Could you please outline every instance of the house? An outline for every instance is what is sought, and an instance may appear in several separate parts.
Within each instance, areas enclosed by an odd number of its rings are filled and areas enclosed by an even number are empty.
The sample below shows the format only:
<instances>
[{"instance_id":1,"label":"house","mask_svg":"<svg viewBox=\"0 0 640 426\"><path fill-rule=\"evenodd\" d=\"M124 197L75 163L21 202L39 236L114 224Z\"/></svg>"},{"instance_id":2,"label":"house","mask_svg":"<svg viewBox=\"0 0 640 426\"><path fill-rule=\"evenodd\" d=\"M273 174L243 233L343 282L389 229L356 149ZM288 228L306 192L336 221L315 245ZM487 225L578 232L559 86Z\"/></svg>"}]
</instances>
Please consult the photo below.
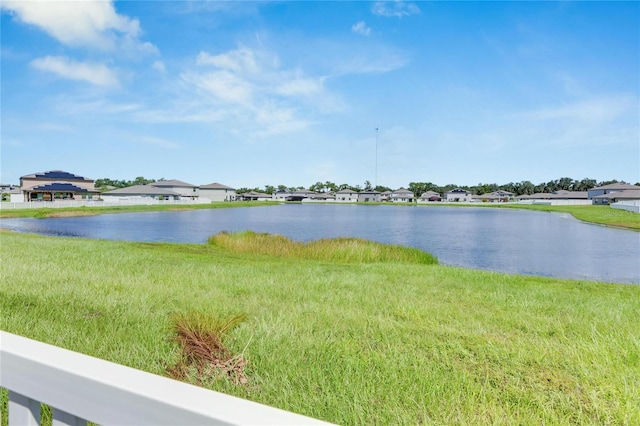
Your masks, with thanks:
<instances>
[{"instance_id":1,"label":"house","mask_svg":"<svg viewBox=\"0 0 640 426\"><path fill-rule=\"evenodd\" d=\"M73 174L65 171L57 170L43 172L26 175L20 178L20 189L23 196L23 201L27 202L32 201L76 200L95 200L99 199L99 191L95 189L94 180Z\"/></svg>"},{"instance_id":2,"label":"house","mask_svg":"<svg viewBox=\"0 0 640 426\"><path fill-rule=\"evenodd\" d=\"M390 193L388 200L391 202L413 202L414 196L413 192L404 188L400 188Z\"/></svg>"},{"instance_id":3,"label":"house","mask_svg":"<svg viewBox=\"0 0 640 426\"><path fill-rule=\"evenodd\" d=\"M292 191L288 190L280 190L275 193L273 197L275 200L282 201L295 202L299 202L307 198L309 198L317 194L316 192L306 189L300 189Z\"/></svg>"},{"instance_id":4,"label":"house","mask_svg":"<svg viewBox=\"0 0 640 426\"><path fill-rule=\"evenodd\" d=\"M393 191L385 191L380 194L380 200L383 202L389 201L389 198L392 192Z\"/></svg>"},{"instance_id":5,"label":"house","mask_svg":"<svg viewBox=\"0 0 640 426\"><path fill-rule=\"evenodd\" d=\"M199 198L217 202L226 201L234 201L236 198L236 190L228 186L218 183L210 183L212 184L203 185L199 187Z\"/></svg>"},{"instance_id":6,"label":"house","mask_svg":"<svg viewBox=\"0 0 640 426\"><path fill-rule=\"evenodd\" d=\"M357 200L359 202L380 202L381 200L380 196L381 196L380 192L373 190L362 190L362 191L358 193Z\"/></svg>"},{"instance_id":7,"label":"house","mask_svg":"<svg viewBox=\"0 0 640 426\"><path fill-rule=\"evenodd\" d=\"M515 197L521 203L545 204L554 205L578 205L589 204L586 191L575 191L560 190L549 193L536 193L527 195L525 194Z\"/></svg>"},{"instance_id":8,"label":"house","mask_svg":"<svg viewBox=\"0 0 640 426\"><path fill-rule=\"evenodd\" d=\"M331 202L335 202L336 198L335 194L331 192L320 192L302 200L303 203L311 202L322 203Z\"/></svg>"},{"instance_id":9,"label":"house","mask_svg":"<svg viewBox=\"0 0 640 426\"><path fill-rule=\"evenodd\" d=\"M507 202L515 195L511 192L502 190L498 190L490 193L482 194L478 196L473 196L474 199L483 202Z\"/></svg>"},{"instance_id":10,"label":"house","mask_svg":"<svg viewBox=\"0 0 640 426\"><path fill-rule=\"evenodd\" d=\"M152 185L136 185L128 187L122 188L104 192L100 195L105 202L136 201L141 201L153 199L158 200L178 200L182 197L180 193Z\"/></svg>"},{"instance_id":11,"label":"house","mask_svg":"<svg viewBox=\"0 0 640 426\"><path fill-rule=\"evenodd\" d=\"M236 200L245 201L274 201L274 197L270 194L260 192L252 191L247 192L236 195Z\"/></svg>"},{"instance_id":12,"label":"house","mask_svg":"<svg viewBox=\"0 0 640 426\"><path fill-rule=\"evenodd\" d=\"M463 189L459 188L455 188L455 189L445 192L444 197L446 202L472 202L472 193Z\"/></svg>"},{"instance_id":13,"label":"house","mask_svg":"<svg viewBox=\"0 0 640 426\"><path fill-rule=\"evenodd\" d=\"M440 194L434 191L427 191L421 195L417 200L417 203L437 202L442 200Z\"/></svg>"},{"instance_id":14,"label":"house","mask_svg":"<svg viewBox=\"0 0 640 426\"><path fill-rule=\"evenodd\" d=\"M592 199L594 204L610 204L623 201L635 201L640 200L640 189L633 190L627 190L611 192L605 194L594 196Z\"/></svg>"},{"instance_id":15,"label":"house","mask_svg":"<svg viewBox=\"0 0 640 426\"><path fill-rule=\"evenodd\" d=\"M2 201L10 202L14 203L19 202L23 202L24 197L20 189L16 184L16 186L8 185L2 189Z\"/></svg>"},{"instance_id":16,"label":"house","mask_svg":"<svg viewBox=\"0 0 640 426\"><path fill-rule=\"evenodd\" d=\"M195 185L178 180L172 179L174 180L162 180L151 183L149 185L159 188L162 188L179 194L180 198L193 200L199 198L199 188Z\"/></svg>"},{"instance_id":17,"label":"house","mask_svg":"<svg viewBox=\"0 0 640 426\"><path fill-rule=\"evenodd\" d=\"M348 189L342 189L344 190L337 191L335 195L336 195L336 197L335 201L338 202L357 202L358 200L358 192Z\"/></svg>"},{"instance_id":18,"label":"house","mask_svg":"<svg viewBox=\"0 0 640 426\"><path fill-rule=\"evenodd\" d=\"M626 191L632 190L630 191L640 190L640 186L636 185L632 185L624 183L615 183L611 184L598 187L592 188L587 191L588 196L586 197L590 200L593 200L593 204L609 204L608 197L599 197L599 196L617 192Z\"/></svg>"}]
</instances>

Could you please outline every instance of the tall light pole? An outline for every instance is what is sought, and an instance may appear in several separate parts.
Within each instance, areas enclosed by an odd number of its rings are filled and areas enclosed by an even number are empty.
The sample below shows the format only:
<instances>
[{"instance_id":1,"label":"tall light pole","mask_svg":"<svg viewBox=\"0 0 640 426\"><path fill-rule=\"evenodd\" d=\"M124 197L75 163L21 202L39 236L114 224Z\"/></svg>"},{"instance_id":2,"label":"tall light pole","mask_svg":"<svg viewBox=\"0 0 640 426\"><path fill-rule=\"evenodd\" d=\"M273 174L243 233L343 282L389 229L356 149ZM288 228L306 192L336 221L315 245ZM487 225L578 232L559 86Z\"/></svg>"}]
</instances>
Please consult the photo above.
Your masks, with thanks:
<instances>
[{"instance_id":1,"label":"tall light pole","mask_svg":"<svg viewBox=\"0 0 640 426\"><path fill-rule=\"evenodd\" d=\"M374 187L374 191L377 186L378 186L377 182L378 164L378 130L379 130L376 126L375 130L376 132L376 136L375 143L376 141L375 148L375 172Z\"/></svg>"}]
</instances>

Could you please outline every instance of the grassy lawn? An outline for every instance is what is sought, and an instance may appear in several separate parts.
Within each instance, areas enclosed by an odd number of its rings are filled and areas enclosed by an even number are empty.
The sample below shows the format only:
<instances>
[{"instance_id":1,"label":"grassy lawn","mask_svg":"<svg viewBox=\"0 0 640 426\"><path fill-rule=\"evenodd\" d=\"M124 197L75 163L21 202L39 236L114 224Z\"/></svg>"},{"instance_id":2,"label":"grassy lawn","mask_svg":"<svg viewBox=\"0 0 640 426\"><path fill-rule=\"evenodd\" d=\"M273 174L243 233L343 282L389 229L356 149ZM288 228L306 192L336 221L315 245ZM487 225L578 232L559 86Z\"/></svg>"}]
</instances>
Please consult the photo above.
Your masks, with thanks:
<instances>
[{"instance_id":1,"label":"grassy lawn","mask_svg":"<svg viewBox=\"0 0 640 426\"><path fill-rule=\"evenodd\" d=\"M478 204L481 206L524 209L553 212L564 212L569 213L579 220L587 222L611 226L640 230L640 214L612 208L605 205L589 205L559 206L541 205L511 204L494 205L488 204Z\"/></svg>"},{"instance_id":2,"label":"grassy lawn","mask_svg":"<svg viewBox=\"0 0 640 426\"><path fill-rule=\"evenodd\" d=\"M499 274L431 264L410 251L391 261L379 260L376 247L363 246L374 254L356 258L347 252L327 258L324 250L256 254L232 241L213 241L208 244L137 243L46 237L0 231L0 329L162 375L182 357L174 335L176 318L232 318L239 323L224 337L229 353L239 355L246 361L241 382L226 374L193 378L203 386L339 424L640 424L640 286L597 283Z\"/></svg>"}]
</instances>

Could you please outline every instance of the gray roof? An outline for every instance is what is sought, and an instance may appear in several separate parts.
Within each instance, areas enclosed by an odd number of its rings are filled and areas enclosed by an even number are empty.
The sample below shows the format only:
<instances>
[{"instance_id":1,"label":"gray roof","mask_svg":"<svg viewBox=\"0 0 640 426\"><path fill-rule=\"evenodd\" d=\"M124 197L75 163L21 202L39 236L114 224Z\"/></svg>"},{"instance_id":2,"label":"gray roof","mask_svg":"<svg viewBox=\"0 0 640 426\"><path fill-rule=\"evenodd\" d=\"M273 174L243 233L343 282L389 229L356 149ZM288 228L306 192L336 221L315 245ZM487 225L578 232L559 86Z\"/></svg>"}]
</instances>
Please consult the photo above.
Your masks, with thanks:
<instances>
[{"instance_id":1,"label":"gray roof","mask_svg":"<svg viewBox=\"0 0 640 426\"><path fill-rule=\"evenodd\" d=\"M336 194L351 194L355 193L357 194L358 192L353 190L347 189L343 189L339 191L338 190Z\"/></svg>"},{"instance_id":2,"label":"gray roof","mask_svg":"<svg viewBox=\"0 0 640 426\"><path fill-rule=\"evenodd\" d=\"M61 170L52 170L50 171L35 173L23 176L19 179L40 179L45 180L68 181L86 181L93 182L93 180Z\"/></svg>"},{"instance_id":3,"label":"gray roof","mask_svg":"<svg viewBox=\"0 0 640 426\"><path fill-rule=\"evenodd\" d=\"M633 200L640 199L640 189L636 190L629 190L613 192L606 194L595 196L591 198L604 199L631 199Z\"/></svg>"},{"instance_id":4,"label":"gray roof","mask_svg":"<svg viewBox=\"0 0 640 426\"><path fill-rule=\"evenodd\" d=\"M171 196L180 196L180 194L170 190L163 188L158 187L151 185L137 185L104 192L103 191L102 195L133 195L156 196L162 196L166 195Z\"/></svg>"},{"instance_id":5,"label":"gray roof","mask_svg":"<svg viewBox=\"0 0 640 426\"><path fill-rule=\"evenodd\" d=\"M265 198L266 197L271 198L272 196L271 194L253 191L249 191L249 192L238 194L238 196L243 197Z\"/></svg>"},{"instance_id":6,"label":"gray roof","mask_svg":"<svg viewBox=\"0 0 640 426\"><path fill-rule=\"evenodd\" d=\"M458 187L444 193L446 194L450 194L450 193L454 194L461 193L470 194L471 192Z\"/></svg>"},{"instance_id":7,"label":"gray roof","mask_svg":"<svg viewBox=\"0 0 640 426\"><path fill-rule=\"evenodd\" d=\"M521 195L515 198L522 199L587 199L588 197L586 191L572 191L561 190L551 193L536 193L528 195Z\"/></svg>"},{"instance_id":8,"label":"gray roof","mask_svg":"<svg viewBox=\"0 0 640 426\"><path fill-rule=\"evenodd\" d=\"M200 186L200 189L226 189L235 190L234 188L218 183L213 183L209 184Z\"/></svg>"},{"instance_id":9,"label":"gray roof","mask_svg":"<svg viewBox=\"0 0 640 426\"><path fill-rule=\"evenodd\" d=\"M426 192L422 194L419 198L424 198L437 197L435 196L440 197L440 194L434 191L426 191Z\"/></svg>"},{"instance_id":10,"label":"gray roof","mask_svg":"<svg viewBox=\"0 0 640 426\"><path fill-rule=\"evenodd\" d=\"M197 186L195 185L178 180L173 179L171 180L166 180L158 181L148 184L157 187L186 187L193 188Z\"/></svg>"},{"instance_id":11,"label":"gray roof","mask_svg":"<svg viewBox=\"0 0 640 426\"><path fill-rule=\"evenodd\" d=\"M626 183L612 183L614 184L610 184L598 187L592 188L592 190L604 189L605 190L611 189L620 190L640 190L640 186L628 184Z\"/></svg>"},{"instance_id":12,"label":"gray roof","mask_svg":"<svg viewBox=\"0 0 640 426\"><path fill-rule=\"evenodd\" d=\"M409 194L413 195L413 192L404 188L400 188L392 192L392 196L394 194L404 194L411 193Z\"/></svg>"}]
</instances>

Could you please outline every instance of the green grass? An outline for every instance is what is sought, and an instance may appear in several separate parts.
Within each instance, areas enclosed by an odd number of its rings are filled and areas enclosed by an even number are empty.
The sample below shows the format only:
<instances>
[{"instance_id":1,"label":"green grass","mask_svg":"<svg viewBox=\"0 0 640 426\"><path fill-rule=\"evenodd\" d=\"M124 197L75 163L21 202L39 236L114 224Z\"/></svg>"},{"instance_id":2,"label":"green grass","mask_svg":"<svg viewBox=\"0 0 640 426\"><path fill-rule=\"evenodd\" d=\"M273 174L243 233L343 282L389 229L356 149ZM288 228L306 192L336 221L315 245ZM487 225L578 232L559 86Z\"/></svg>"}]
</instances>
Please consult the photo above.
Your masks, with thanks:
<instances>
[{"instance_id":1,"label":"green grass","mask_svg":"<svg viewBox=\"0 0 640 426\"><path fill-rule=\"evenodd\" d=\"M28 209L10 209L4 208L0 203L0 218L39 218L56 217L83 216L113 213L128 213L137 212L160 211L192 210L207 209L260 206L277 205L278 203L270 202L244 201L242 202L214 202L206 204L179 204L157 205L125 205L121 206L63 207L59 208L47 207L43 207Z\"/></svg>"},{"instance_id":2,"label":"green grass","mask_svg":"<svg viewBox=\"0 0 640 426\"><path fill-rule=\"evenodd\" d=\"M289 257L336 262L357 263L378 263L385 262L431 264L436 264L437 260L433 255L416 248L378 243L358 238L344 238L323 239L306 243L294 241L284 236L247 231L233 233L223 232L209 238L209 243L232 252L265 255L280 257Z\"/></svg>"},{"instance_id":3,"label":"green grass","mask_svg":"<svg viewBox=\"0 0 640 426\"><path fill-rule=\"evenodd\" d=\"M609 226L625 228L640 231L640 214L613 208L606 205L573 205L561 206L526 204L488 203L475 203L471 204L455 203L439 204L445 206L480 207L522 209L561 213L569 213L577 219L582 221Z\"/></svg>"},{"instance_id":4,"label":"green grass","mask_svg":"<svg viewBox=\"0 0 640 426\"><path fill-rule=\"evenodd\" d=\"M162 375L181 358L173 331L175 314L195 312L217 319L240 313L247 317L227 334L224 342L230 353L243 355L247 384L239 385L231 379L207 381L207 386L223 392L344 425L373 424L565 424L640 424L640 286L609 284L501 274L436 265L386 262L343 262L236 252L211 244L157 244L59 238L0 232L0 329Z\"/></svg>"}]
</instances>

